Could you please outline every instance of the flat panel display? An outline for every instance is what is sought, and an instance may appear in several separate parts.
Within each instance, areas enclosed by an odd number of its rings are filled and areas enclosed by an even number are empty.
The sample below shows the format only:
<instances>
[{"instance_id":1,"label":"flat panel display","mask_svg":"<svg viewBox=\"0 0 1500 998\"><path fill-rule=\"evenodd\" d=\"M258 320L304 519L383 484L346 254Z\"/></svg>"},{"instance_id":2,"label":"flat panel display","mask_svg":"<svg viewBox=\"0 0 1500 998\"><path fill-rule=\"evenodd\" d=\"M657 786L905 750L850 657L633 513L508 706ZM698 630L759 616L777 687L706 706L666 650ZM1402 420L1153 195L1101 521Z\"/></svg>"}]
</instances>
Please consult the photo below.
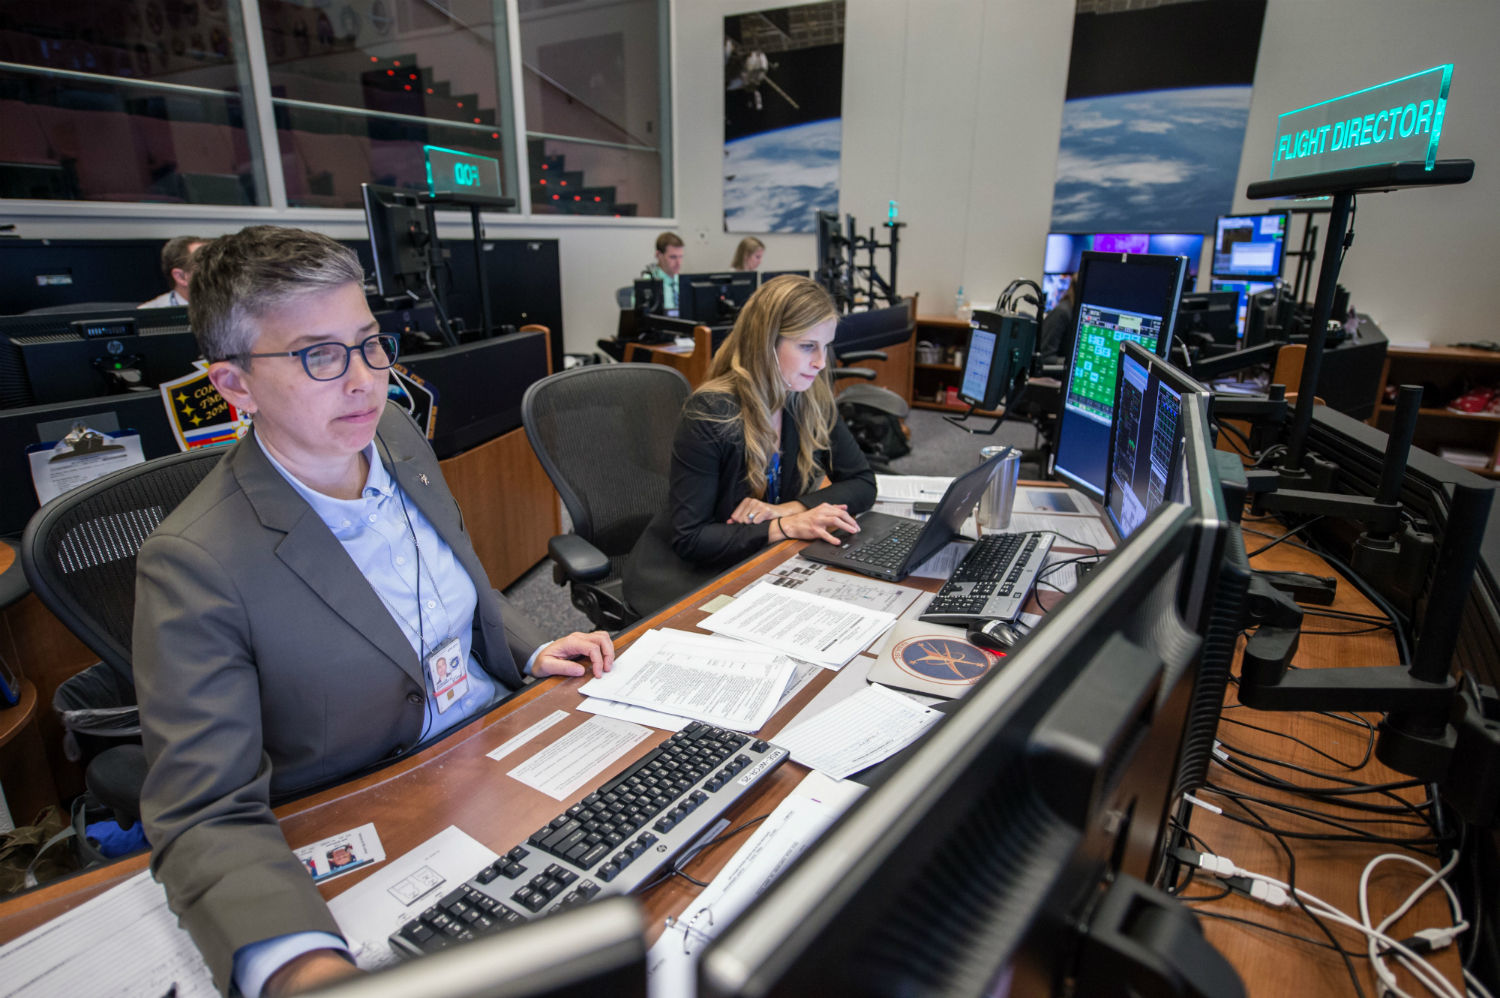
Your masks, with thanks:
<instances>
[{"instance_id":1,"label":"flat panel display","mask_svg":"<svg viewBox=\"0 0 1500 998\"><path fill-rule=\"evenodd\" d=\"M1283 212L1262 215L1220 216L1216 224L1212 273L1216 276L1265 279L1279 277L1282 271L1288 215Z\"/></svg>"},{"instance_id":2,"label":"flat panel display","mask_svg":"<svg viewBox=\"0 0 1500 998\"><path fill-rule=\"evenodd\" d=\"M1249 298L1254 295L1274 287L1274 283L1264 282L1229 280L1216 280L1210 282L1209 291L1234 292L1238 294L1238 302L1237 319L1239 332L1242 337L1246 330Z\"/></svg>"},{"instance_id":3,"label":"flat panel display","mask_svg":"<svg viewBox=\"0 0 1500 998\"><path fill-rule=\"evenodd\" d=\"M1116 415L1105 506L1112 523L1121 537L1128 536L1171 494L1178 473L1182 446L1180 419L1183 392L1164 382L1152 365L1127 352L1120 359Z\"/></svg>"}]
</instances>

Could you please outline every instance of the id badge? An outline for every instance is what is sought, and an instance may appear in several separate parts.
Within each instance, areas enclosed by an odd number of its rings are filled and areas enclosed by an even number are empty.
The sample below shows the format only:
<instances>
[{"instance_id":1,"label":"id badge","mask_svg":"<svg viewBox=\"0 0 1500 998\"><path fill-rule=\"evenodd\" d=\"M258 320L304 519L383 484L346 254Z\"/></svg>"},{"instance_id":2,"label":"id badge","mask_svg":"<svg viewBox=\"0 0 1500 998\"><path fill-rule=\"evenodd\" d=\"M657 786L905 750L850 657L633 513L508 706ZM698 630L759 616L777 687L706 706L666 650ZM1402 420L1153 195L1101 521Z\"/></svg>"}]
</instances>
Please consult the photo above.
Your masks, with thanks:
<instances>
[{"instance_id":1,"label":"id badge","mask_svg":"<svg viewBox=\"0 0 1500 998\"><path fill-rule=\"evenodd\" d=\"M460 641L456 637L448 640L427 657L425 665L434 691L437 708L441 715L468 691L467 664L462 655Z\"/></svg>"}]
</instances>

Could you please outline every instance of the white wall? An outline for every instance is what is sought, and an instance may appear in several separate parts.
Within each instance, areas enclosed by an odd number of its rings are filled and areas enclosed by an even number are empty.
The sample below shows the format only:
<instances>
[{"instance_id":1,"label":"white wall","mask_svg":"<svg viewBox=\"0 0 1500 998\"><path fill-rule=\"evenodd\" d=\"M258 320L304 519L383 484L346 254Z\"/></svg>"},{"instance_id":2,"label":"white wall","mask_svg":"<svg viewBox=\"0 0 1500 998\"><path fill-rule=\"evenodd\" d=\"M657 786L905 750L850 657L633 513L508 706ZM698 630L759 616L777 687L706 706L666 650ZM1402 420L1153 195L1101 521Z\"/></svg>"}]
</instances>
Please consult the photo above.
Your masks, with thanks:
<instances>
[{"instance_id":1,"label":"white wall","mask_svg":"<svg viewBox=\"0 0 1500 998\"><path fill-rule=\"evenodd\" d=\"M1447 62L1455 65L1438 157L1474 159L1475 179L1461 187L1373 194L1359 198L1355 240L1343 264L1341 277L1357 310L1368 313L1394 342L1428 341L1436 343L1497 338L1491 302L1497 279L1494 245L1500 226L1500 134L1494 109L1500 105L1500 66L1493 49L1500 36L1500 2L1479 0L1269 0L1235 202L1236 212L1270 211L1274 202L1252 202L1243 197L1247 184L1268 177L1277 114ZM1293 235L1300 239L1302 222L1293 221Z\"/></svg>"},{"instance_id":2,"label":"white wall","mask_svg":"<svg viewBox=\"0 0 1500 998\"><path fill-rule=\"evenodd\" d=\"M972 300L991 302L1012 278L1039 275L1048 225L1074 7L1072 0L847 0L840 212L854 214L864 231L874 224L883 242L888 200L898 200L903 229L898 279L901 293L920 292L922 313L951 314L960 283ZM742 234L722 231L722 20L725 15L765 8L766 0L693 0L677 4L677 94L678 202L689 270L726 267ZM765 270L812 268L816 243L811 235L768 235Z\"/></svg>"}]
</instances>

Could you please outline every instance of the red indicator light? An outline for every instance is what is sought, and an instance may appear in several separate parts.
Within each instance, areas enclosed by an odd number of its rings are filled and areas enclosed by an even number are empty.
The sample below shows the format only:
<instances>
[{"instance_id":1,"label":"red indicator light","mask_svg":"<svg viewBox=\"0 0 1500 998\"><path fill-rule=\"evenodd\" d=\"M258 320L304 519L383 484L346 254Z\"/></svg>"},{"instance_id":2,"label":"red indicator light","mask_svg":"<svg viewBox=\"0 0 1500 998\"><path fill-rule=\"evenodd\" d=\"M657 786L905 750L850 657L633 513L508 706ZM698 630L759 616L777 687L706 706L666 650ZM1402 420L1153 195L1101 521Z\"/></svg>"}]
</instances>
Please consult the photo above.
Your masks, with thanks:
<instances>
[{"instance_id":1,"label":"red indicator light","mask_svg":"<svg viewBox=\"0 0 1500 998\"><path fill-rule=\"evenodd\" d=\"M397 67L401 67L401 62L398 60L393 60L393 65Z\"/></svg>"},{"instance_id":2,"label":"red indicator light","mask_svg":"<svg viewBox=\"0 0 1500 998\"><path fill-rule=\"evenodd\" d=\"M394 76L394 70L387 70L388 77L389 76Z\"/></svg>"},{"instance_id":3,"label":"red indicator light","mask_svg":"<svg viewBox=\"0 0 1500 998\"><path fill-rule=\"evenodd\" d=\"M599 202L603 199L597 195L594 199L595 202Z\"/></svg>"}]
</instances>

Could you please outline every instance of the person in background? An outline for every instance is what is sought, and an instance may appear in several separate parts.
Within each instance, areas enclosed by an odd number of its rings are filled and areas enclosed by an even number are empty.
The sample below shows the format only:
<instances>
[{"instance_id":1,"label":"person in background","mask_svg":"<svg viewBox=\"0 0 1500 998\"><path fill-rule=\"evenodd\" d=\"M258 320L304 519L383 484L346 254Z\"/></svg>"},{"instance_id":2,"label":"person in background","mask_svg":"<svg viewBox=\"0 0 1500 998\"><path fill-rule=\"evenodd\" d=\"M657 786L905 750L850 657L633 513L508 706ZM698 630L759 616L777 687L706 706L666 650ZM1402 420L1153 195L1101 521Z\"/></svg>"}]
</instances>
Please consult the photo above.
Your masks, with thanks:
<instances>
[{"instance_id":1,"label":"person in background","mask_svg":"<svg viewBox=\"0 0 1500 998\"><path fill-rule=\"evenodd\" d=\"M827 365L839 314L826 290L807 278L785 274L766 283L750 296L725 342L714 356L708 379L688 401L673 446L667 507L652 520L633 550L623 580L625 599L634 610L646 616L770 544L789 538L840 543L830 531L859 532L854 516L871 508L876 498L876 479L848 428L839 417Z\"/></svg>"},{"instance_id":2,"label":"person in background","mask_svg":"<svg viewBox=\"0 0 1500 998\"><path fill-rule=\"evenodd\" d=\"M753 237L745 237L738 245L732 261L732 269L736 271L757 271L763 258L765 247L761 241Z\"/></svg>"},{"instance_id":3,"label":"person in background","mask_svg":"<svg viewBox=\"0 0 1500 998\"><path fill-rule=\"evenodd\" d=\"M681 238L671 231L661 233L656 239L655 261L643 271L648 278L662 281L663 299L662 308L669 314L675 316L679 307L678 278L682 268L684 256L684 244Z\"/></svg>"},{"instance_id":4,"label":"person in background","mask_svg":"<svg viewBox=\"0 0 1500 998\"><path fill-rule=\"evenodd\" d=\"M161 256L161 265L163 273L173 286L171 290L138 306L138 309L183 306L189 304L189 288L193 272L192 257L196 250L208 241L200 237L186 235L172 238L164 245Z\"/></svg>"},{"instance_id":5,"label":"person in background","mask_svg":"<svg viewBox=\"0 0 1500 998\"><path fill-rule=\"evenodd\" d=\"M1037 355L1044 357L1058 356L1067 348L1075 318L1078 282L1076 274L1062 275L1068 279L1067 289L1059 295L1055 306L1045 314L1038 334Z\"/></svg>"}]
</instances>

